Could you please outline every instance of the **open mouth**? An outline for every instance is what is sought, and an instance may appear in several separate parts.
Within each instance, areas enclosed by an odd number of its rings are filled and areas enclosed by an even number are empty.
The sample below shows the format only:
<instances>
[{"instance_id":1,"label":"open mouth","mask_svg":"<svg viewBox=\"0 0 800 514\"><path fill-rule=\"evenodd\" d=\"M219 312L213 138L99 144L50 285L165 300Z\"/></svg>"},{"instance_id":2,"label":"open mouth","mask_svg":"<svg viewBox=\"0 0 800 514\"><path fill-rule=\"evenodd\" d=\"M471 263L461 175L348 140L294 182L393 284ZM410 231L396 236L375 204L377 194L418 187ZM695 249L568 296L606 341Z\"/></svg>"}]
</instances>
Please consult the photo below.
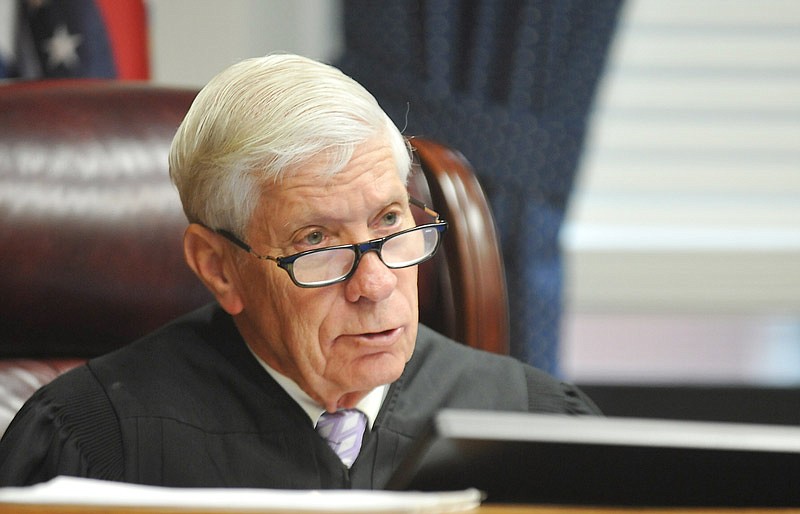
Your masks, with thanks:
<instances>
[{"instance_id":1,"label":"open mouth","mask_svg":"<svg viewBox=\"0 0 800 514\"><path fill-rule=\"evenodd\" d=\"M400 336L402 329L400 327L377 332L370 332L345 336L344 337L363 345L376 346L388 346L394 344Z\"/></svg>"}]
</instances>

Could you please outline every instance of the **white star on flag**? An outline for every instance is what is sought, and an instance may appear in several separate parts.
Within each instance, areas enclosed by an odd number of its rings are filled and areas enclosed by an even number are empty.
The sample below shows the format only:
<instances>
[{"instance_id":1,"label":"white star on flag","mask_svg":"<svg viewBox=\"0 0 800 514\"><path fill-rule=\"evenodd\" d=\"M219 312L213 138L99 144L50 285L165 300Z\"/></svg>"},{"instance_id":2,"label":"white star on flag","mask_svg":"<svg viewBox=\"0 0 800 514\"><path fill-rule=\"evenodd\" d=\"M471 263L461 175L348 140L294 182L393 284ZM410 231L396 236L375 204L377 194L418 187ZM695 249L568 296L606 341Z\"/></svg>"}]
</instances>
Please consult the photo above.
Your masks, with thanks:
<instances>
[{"instance_id":1,"label":"white star on flag","mask_svg":"<svg viewBox=\"0 0 800 514\"><path fill-rule=\"evenodd\" d=\"M77 50L83 38L80 34L70 35L66 25L59 25L55 30L53 37L44 42L45 50L48 55L48 66L52 69L62 65L67 68L71 68L79 62L79 58Z\"/></svg>"}]
</instances>

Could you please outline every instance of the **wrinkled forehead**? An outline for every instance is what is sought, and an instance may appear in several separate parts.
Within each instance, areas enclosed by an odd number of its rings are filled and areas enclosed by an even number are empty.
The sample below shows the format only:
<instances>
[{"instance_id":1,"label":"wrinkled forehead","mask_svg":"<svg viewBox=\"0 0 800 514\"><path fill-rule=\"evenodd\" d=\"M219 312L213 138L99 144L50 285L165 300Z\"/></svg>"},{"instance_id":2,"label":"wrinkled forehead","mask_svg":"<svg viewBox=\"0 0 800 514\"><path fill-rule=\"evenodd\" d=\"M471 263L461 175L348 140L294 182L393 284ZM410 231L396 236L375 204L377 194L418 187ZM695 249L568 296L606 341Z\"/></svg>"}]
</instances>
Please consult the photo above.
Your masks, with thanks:
<instances>
[{"instance_id":1,"label":"wrinkled forehead","mask_svg":"<svg viewBox=\"0 0 800 514\"><path fill-rule=\"evenodd\" d=\"M288 225L311 225L328 221L341 223L356 222L368 219L390 206L407 207L408 195L405 183L398 172L390 147L381 145L362 145L343 169L331 174L327 168L325 160L312 160L276 181L264 185L259 205L253 223L263 223L268 220L273 229Z\"/></svg>"}]
</instances>

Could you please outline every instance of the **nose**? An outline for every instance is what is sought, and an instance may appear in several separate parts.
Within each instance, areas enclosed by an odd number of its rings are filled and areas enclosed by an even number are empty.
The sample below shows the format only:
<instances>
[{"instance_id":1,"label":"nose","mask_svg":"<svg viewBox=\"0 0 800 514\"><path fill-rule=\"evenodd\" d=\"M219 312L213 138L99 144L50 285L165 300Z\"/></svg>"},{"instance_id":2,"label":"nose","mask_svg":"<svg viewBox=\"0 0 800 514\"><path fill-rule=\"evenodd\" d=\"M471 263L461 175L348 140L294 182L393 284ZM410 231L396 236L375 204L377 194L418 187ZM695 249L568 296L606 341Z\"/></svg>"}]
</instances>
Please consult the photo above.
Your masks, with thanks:
<instances>
[{"instance_id":1,"label":"nose","mask_svg":"<svg viewBox=\"0 0 800 514\"><path fill-rule=\"evenodd\" d=\"M376 302L386 298L390 295L397 285L397 275L383 263L376 251L368 251L362 255L354 273L345 283L345 294L348 301L356 302L363 298Z\"/></svg>"}]
</instances>

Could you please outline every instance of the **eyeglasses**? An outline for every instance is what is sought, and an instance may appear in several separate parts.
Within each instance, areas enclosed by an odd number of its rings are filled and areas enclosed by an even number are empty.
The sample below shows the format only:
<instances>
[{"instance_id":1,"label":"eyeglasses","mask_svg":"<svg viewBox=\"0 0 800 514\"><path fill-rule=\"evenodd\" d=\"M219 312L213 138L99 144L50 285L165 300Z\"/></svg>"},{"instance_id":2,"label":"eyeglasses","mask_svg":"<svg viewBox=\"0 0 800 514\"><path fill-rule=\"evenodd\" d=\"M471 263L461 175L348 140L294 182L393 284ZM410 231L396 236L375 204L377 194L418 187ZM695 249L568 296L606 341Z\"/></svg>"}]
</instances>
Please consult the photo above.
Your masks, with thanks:
<instances>
[{"instance_id":1,"label":"eyeglasses","mask_svg":"<svg viewBox=\"0 0 800 514\"><path fill-rule=\"evenodd\" d=\"M253 248L228 230L214 230L236 245L259 259L272 261L287 272L292 280L297 286L305 288L323 287L347 280L354 274L362 256L368 252L375 251L383 263L390 269L400 269L420 264L430 259L437 251L443 235L447 228L447 222L441 219L438 213L419 201L409 197L410 204L420 208L435 219L434 223L425 224L380 238L360 243L334 246L310 250L287 256L274 257L256 253Z\"/></svg>"}]
</instances>

